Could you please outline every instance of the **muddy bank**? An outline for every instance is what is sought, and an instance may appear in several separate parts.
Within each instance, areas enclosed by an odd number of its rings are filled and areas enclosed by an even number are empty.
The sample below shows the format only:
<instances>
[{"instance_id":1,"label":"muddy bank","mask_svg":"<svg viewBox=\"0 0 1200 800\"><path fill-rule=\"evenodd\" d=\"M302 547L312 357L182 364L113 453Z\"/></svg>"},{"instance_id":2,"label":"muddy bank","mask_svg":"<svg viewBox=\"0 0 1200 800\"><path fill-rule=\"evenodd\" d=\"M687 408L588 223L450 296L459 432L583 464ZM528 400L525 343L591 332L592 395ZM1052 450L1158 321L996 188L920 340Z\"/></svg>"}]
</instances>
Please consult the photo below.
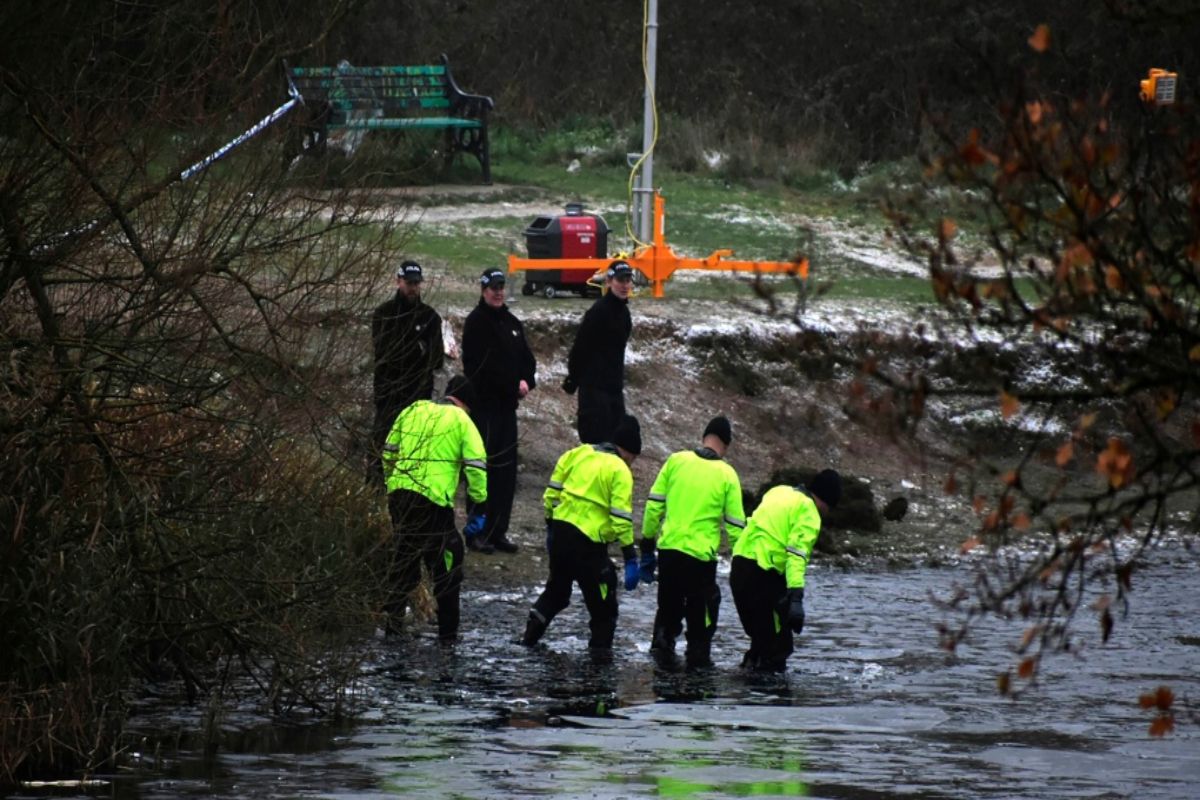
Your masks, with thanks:
<instances>
[{"instance_id":1,"label":"muddy bank","mask_svg":"<svg viewBox=\"0 0 1200 800\"><path fill-rule=\"evenodd\" d=\"M791 323L759 317L726 303L642 301L634 304L634 331L627 356L627 406L642 422L643 452L635 464L635 518L640 526L643 497L669 453L696 445L706 420L722 412L734 422L734 442L728 456L748 492L756 492L778 471L794 468L834 466L872 495L878 514L890 500L905 498L908 510L901 521L882 520L878 531L826 529L822 535L821 558L840 565L937 562L956 551L974 529L974 515L960 498L946 496L943 489L950 466L923 453L903 438L851 421L844 411L854 374L833 365L823 350L851 334L801 332ZM512 305L524 324L538 360L538 388L527 397L518 411L520 431L520 472L510 537L523 547L518 555L471 556L467 580L497 586L512 581L526 582L544 576L542 490L559 454L578 442L574 426L576 399L560 389L576 324L590 300L525 298ZM944 437L950 429L943 425L929 435ZM460 324L460 315L450 311L451 324Z\"/></svg>"}]
</instances>

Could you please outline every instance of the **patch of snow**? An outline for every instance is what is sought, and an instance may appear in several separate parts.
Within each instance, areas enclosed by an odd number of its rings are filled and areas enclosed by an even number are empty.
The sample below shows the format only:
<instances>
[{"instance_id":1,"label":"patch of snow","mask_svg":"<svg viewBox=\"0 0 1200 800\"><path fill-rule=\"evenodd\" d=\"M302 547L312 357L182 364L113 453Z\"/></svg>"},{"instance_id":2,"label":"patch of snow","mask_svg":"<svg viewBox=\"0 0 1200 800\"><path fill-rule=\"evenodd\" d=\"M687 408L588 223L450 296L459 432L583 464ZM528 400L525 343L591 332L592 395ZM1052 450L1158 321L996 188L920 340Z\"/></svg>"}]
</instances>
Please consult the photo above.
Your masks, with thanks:
<instances>
[{"instance_id":1,"label":"patch of snow","mask_svg":"<svg viewBox=\"0 0 1200 800\"><path fill-rule=\"evenodd\" d=\"M718 211L704 214L702 218L727 225L748 225L760 230L790 231L797 228L799 220L795 217L782 216L768 212L754 211L739 205L727 205L722 207Z\"/></svg>"}]
</instances>

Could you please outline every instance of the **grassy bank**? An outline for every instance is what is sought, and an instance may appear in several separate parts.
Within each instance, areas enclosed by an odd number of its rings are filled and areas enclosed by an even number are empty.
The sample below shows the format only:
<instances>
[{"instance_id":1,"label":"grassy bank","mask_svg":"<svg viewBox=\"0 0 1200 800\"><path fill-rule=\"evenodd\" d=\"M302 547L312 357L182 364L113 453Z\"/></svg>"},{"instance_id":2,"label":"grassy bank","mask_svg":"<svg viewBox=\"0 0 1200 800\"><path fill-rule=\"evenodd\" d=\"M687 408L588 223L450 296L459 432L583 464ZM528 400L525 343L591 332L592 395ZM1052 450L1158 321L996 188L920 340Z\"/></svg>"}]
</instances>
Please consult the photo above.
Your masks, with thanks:
<instances>
[{"instance_id":1,"label":"grassy bank","mask_svg":"<svg viewBox=\"0 0 1200 800\"><path fill-rule=\"evenodd\" d=\"M800 254L811 260L814 278L829 284L832 298L924 303L933 299L922 265L910 262L886 236L885 199L899 195L918 180L917 166L908 162L863 167L857 175L845 177L805 160L789 161L785 152L698 151L675 142L689 126L676 120L676 130L663 130L655 167L655 181L666 201L666 240L681 256L704 257L719 249L732 249L739 260L789 260ZM615 131L597 122L576 124L535 134L496 128L492 148L494 186L479 185L479 168L473 159L461 159L447 171L429 153L436 143L428 137L382 133L367 138L352 158L339 161L341 181L362 181L383 187L409 186L392 199L411 225L396 233L398 249L466 282L485 265L501 265L508 253L525 254L524 230L537 215L560 215L566 202L582 202L588 211L603 216L610 230L608 254L631 253L635 246L628 227L629 177L625 153L636 148L632 131ZM668 295L680 299L713 297L712 282L701 275L694 280L672 282ZM747 140L738 146L751 151L756 143Z\"/></svg>"}]
</instances>

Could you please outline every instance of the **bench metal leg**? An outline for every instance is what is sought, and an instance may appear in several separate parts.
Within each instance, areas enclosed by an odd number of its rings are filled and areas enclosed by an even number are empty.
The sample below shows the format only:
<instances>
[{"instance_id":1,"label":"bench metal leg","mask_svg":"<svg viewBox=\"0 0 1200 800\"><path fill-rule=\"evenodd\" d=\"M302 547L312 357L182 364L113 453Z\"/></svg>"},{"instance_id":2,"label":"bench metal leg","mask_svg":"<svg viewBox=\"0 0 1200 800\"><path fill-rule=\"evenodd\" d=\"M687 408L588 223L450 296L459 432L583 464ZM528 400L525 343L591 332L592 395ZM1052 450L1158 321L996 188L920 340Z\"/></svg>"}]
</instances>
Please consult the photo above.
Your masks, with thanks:
<instances>
[{"instance_id":1,"label":"bench metal leg","mask_svg":"<svg viewBox=\"0 0 1200 800\"><path fill-rule=\"evenodd\" d=\"M480 150L477 154L481 163L483 182L486 186L492 184L490 168L490 151L488 133L488 129L486 121L480 131L479 144Z\"/></svg>"},{"instance_id":2,"label":"bench metal leg","mask_svg":"<svg viewBox=\"0 0 1200 800\"><path fill-rule=\"evenodd\" d=\"M457 152L466 152L475 156L481 165L482 170L483 184L488 185L492 184L490 169L490 153L488 142L487 130L486 125L478 129L447 129L447 143L445 160L448 168Z\"/></svg>"}]
</instances>

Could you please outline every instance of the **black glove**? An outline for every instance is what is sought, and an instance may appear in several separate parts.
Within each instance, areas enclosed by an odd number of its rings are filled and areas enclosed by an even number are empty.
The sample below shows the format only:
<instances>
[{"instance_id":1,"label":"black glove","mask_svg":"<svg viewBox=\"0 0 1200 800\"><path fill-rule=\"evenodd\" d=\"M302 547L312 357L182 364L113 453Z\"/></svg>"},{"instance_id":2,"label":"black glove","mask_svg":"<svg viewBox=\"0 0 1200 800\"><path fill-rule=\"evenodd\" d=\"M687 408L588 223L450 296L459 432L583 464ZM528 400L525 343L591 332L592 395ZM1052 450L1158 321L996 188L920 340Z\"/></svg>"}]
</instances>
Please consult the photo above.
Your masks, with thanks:
<instances>
[{"instance_id":1,"label":"black glove","mask_svg":"<svg viewBox=\"0 0 1200 800\"><path fill-rule=\"evenodd\" d=\"M647 584L655 582L655 572L657 564L655 540L643 537L640 542L641 553L641 557L639 565L639 577L641 582Z\"/></svg>"},{"instance_id":2,"label":"black glove","mask_svg":"<svg viewBox=\"0 0 1200 800\"><path fill-rule=\"evenodd\" d=\"M563 390L569 395L574 394L577 388L577 383L569 374L563 381L561 385Z\"/></svg>"},{"instance_id":3,"label":"black glove","mask_svg":"<svg viewBox=\"0 0 1200 800\"><path fill-rule=\"evenodd\" d=\"M553 538L553 519L548 516L545 520L545 527L546 539L545 539L547 554L550 551Z\"/></svg>"},{"instance_id":4,"label":"black glove","mask_svg":"<svg viewBox=\"0 0 1200 800\"><path fill-rule=\"evenodd\" d=\"M803 603L804 593L804 588L793 589L788 591L787 621L790 628L794 634L798 634L802 632L805 620L805 612Z\"/></svg>"},{"instance_id":5,"label":"black glove","mask_svg":"<svg viewBox=\"0 0 1200 800\"><path fill-rule=\"evenodd\" d=\"M643 552L639 563L639 578L641 582L647 584L654 583L656 579L655 573L657 562L655 551Z\"/></svg>"}]
</instances>

